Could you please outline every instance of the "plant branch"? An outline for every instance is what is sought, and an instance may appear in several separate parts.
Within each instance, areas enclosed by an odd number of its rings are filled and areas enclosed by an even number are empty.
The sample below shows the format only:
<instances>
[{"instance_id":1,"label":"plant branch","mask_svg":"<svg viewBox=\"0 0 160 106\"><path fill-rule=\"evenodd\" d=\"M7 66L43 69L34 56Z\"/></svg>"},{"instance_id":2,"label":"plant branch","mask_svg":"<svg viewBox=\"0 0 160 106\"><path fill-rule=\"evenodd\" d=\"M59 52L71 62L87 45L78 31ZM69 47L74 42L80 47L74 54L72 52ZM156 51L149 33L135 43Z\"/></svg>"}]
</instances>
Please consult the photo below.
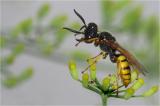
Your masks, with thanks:
<instances>
[{"instance_id":1,"label":"plant branch","mask_svg":"<svg viewBox=\"0 0 160 106\"><path fill-rule=\"evenodd\" d=\"M104 94L101 95L102 102L102 106L107 106L108 96Z\"/></svg>"}]
</instances>

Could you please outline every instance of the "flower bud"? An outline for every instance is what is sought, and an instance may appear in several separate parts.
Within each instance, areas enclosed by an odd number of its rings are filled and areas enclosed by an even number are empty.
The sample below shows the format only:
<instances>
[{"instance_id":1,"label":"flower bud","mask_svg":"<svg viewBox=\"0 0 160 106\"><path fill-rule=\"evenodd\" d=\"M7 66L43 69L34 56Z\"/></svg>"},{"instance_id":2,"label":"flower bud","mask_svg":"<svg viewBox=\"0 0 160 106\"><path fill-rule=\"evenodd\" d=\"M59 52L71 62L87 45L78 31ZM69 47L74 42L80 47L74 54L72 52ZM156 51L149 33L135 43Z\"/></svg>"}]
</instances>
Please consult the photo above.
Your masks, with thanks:
<instances>
[{"instance_id":1,"label":"flower bud","mask_svg":"<svg viewBox=\"0 0 160 106\"><path fill-rule=\"evenodd\" d=\"M69 63L69 67L70 73L72 77L74 80L78 80L79 79L78 76L78 72L76 67L76 63L74 61L70 61Z\"/></svg>"},{"instance_id":2,"label":"flower bud","mask_svg":"<svg viewBox=\"0 0 160 106\"><path fill-rule=\"evenodd\" d=\"M141 78L140 78L130 87L135 90L135 91L142 87L144 83L144 80Z\"/></svg>"},{"instance_id":3,"label":"flower bud","mask_svg":"<svg viewBox=\"0 0 160 106\"><path fill-rule=\"evenodd\" d=\"M146 97L151 96L157 92L159 87L158 86L154 86L147 91L142 94L142 96Z\"/></svg>"},{"instance_id":4,"label":"flower bud","mask_svg":"<svg viewBox=\"0 0 160 106\"><path fill-rule=\"evenodd\" d=\"M105 77L102 81L102 88L105 92L109 87L110 83L110 78L109 77Z\"/></svg>"},{"instance_id":5,"label":"flower bud","mask_svg":"<svg viewBox=\"0 0 160 106\"><path fill-rule=\"evenodd\" d=\"M124 96L125 99L127 100L133 96L135 92L136 91L132 88L128 88L125 93Z\"/></svg>"},{"instance_id":6,"label":"flower bud","mask_svg":"<svg viewBox=\"0 0 160 106\"><path fill-rule=\"evenodd\" d=\"M137 70L133 70L131 73L131 82L136 81L134 80L138 79L138 71Z\"/></svg>"},{"instance_id":7,"label":"flower bud","mask_svg":"<svg viewBox=\"0 0 160 106\"><path fill-rule=\"evenodd\" d=\"M114 74L110 76L110 83L114 85L117 81L117 79L116 74L115 76Z\"/></svg>"},{"instance_id":8,"label":"flower bud","mask_svg":"<svg viewBox=\"0 0 160 106\"><path fill-rule=\"evenodd\" d=\"M89 76L88 73L84 73L83 75L82 73L82 83L84 87L88 87L89 80Z\"/></svg>"},{"instance_id":9,"label":"flower bud","mask_svg":"<svg viewBox=\"0 0 160 106\"><path fill-rule=\"evenodd\" d=\"M119 89L118 88L118 86L119 85L116 84L112 85L112 89L115 90Z\"/></svg>"},{"instance_id":10,"label":"flower bud","mask_svg":"<svg viewBox=\"0 0 160 106\"><path fill-rule=\"evenodd\" d=\"M92 80L95 80L96 78L96 63L93 62L96 62L92 60L94 59L89 59L88 63L89 63L90 66L91 64L90 69L90 76Z\"/></svg>"}]
</instances>

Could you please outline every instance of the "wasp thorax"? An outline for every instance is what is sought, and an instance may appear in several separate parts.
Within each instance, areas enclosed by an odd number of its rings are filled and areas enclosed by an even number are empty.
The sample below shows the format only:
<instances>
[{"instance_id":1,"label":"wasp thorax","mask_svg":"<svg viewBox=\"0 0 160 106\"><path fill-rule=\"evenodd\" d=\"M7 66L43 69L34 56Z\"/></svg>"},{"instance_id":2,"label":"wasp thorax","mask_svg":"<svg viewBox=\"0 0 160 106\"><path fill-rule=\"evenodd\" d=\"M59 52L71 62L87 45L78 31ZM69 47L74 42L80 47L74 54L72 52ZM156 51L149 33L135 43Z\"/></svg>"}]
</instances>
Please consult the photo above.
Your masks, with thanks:
<instances>
[{"instance_id":1,"label":"wasp thorax","mask_svg":"<svg viewBox=\"0 0 160 106\"><path fill-rule=\"evenodd\" d=\"M85 38L93 38L97 37L97 33L98 29L97 25L94 23L89 23L86 29L85 30Z\"/></svg>"},{"instance_id":2,"label":"wasp thorax","mask_svg":"<svg viewBox=\"0 0 160 106\"><path fill-rule=\"evenodd\" d=\"M102 40L109 40L116 41L116 40L110 33L106 32L101 32L99 36L99 39Z\"/></svg>"}]
</instances>

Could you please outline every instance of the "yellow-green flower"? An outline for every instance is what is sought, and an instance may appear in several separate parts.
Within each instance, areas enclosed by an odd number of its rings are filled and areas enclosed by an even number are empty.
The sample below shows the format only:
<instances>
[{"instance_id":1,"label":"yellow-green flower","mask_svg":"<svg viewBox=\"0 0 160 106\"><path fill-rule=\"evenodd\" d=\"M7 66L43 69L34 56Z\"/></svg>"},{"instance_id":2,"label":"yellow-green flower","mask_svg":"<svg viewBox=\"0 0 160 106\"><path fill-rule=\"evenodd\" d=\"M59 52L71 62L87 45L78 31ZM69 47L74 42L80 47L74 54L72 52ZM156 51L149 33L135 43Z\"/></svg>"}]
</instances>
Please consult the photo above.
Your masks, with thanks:
<instances>
[{"instance_id":1,"label":"yellow-green flower","mask_svg":"<svg viewBox=\"0 0 160 106\"><path fill-rule=\"evenodd\" d=\"M147 91L142 94L142 96L146 97L151 96L157 92L159 88L158 86L154 86Z\"/></svg>"},{"instance_id":2,"label":"yellow-green flower","mask_svg":"<svg viewBox=\"0 0 160 106\"><path fill-rule=\"evenodd\" d=\"M109 87L110 85L110 78L109 77L105 77L102 81L102 87L105 92Z\"/></svg>"},{"instance_id":3,"label":"yellow-green flower","mask_svg":"<svg viewBox=\"0 0 160 106\"><path fill-rule=\"evenodd\" d=\"M96 65L95 60L91 59L90 60L89 58L88 63L90 66L90 76L91 80L95 80L96 78Z\"/></svg>"},{"instance_id":4,"label":"yellow-green flower","mask_svg":"<svg viewBox=\"0 0 160 106\"><path fill-rule=\"evenodd\" d=\"M69 61L69 67L70 73L71 75L74 80L78 80L79 79L78 74L77 68L76 67L76 63L73 61Z\"/></svg>"},{"instance_id":5,"label":"yellow-green flower","mask_svg":"<svg viewBox=\"0 0 160 106\"><path fill-rule=\"evenodd\" d=\"M120 80L122 79L120 78L118 78L117 74L110 74L102 79L102 82L100 83L96 75L96 64L95 59L92 59L88 61L88 62L91 67L89 67L90 69L90 73L88 72L87 71L82 74L82 79L78 79L78 74L75 62L74 61L70 61L69 63L69 67L72 78L79 81L83 86L83 87L92 91L100 95L102 99L103 102L103 106L105 106L104 104L106 104L106 99L111 98L109 97L119 98L127 100L131 98L140 97L147 97L152 95L158 91L158 86L154 86L150 89L142 94L139 94L135 95L136 91L144 85L144 80L142 78L138 78L138 72L137 70L133 70L131 74L131 82L133 82L129 84L128 88L126 88ZM132 85L132 86L129 85L133 84Z\"/></svg>"},{"instance_id":6,"label":"yellow-green flower","mask_svg":"<svg viewBox=\"0 0 160 106\"><path fill-rule=\"evenodd\" d=\"M83 75L82 73L82 83L84 87L88 87L89 80L89 76L88 73L84 73Z\"/></svg>"},{"instance_id":7,"label":"yellow-green flower","mask_svg":"<svg viewBox=\"0 0 160 106\"><path fill-rule=\"evenodd\" d=\"M137 70L133 70L131 73L131 82L136 81L134 80L138 79L138 71Z\"/></svg>"},{"instance_id":8,"label":"yellow-green flower","mask_svg":"<svg viewBox=\"0 0 160 106\"><path fill-rule=\"evenodd\" d=\"M144 80L141 78L140 78L130 87L135 90L135 91L142 87L144 83Z\"/></svg>"},{"instance_id":9,"label":"yellow-green flower","mask_svg":"<svg viewBox=\"0 0 160 106\"><path fill-rule=\"evenodd\" d=\"M124 96L125 99L129 99L130 98L134 95L135 91L133 88L128 88L125 93Z\"/></svg>"}]
</instances>

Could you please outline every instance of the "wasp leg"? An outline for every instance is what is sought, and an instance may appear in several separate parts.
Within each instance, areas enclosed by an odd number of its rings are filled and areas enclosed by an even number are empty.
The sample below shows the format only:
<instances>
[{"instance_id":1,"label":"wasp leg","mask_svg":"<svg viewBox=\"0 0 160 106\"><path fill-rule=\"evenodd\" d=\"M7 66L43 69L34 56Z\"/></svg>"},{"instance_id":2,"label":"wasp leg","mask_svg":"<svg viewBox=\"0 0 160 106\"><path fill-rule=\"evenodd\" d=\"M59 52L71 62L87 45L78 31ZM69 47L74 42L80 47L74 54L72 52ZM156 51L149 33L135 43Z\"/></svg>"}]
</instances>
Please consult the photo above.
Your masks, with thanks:
<instances>
[{"instance_id":1,"label":"wasp leg","mask_svg":"<svg viewBox=\"0 0 160 106\"><path fill-rule=\"evenodd\" d=\"M116 63L117 61L116 60L117 58L115 54L113 53L109 53L110 58L111 62Z\"/></svg>"},{"instance_id":2,"label":"wasp leg","mask_svg":"<svg viewBox=\"0 0 160 106\"><path fill-rule=\"evenodd\" d=\"M83 42L94 42L99 38L91 38L89 39L82 38L78 39L75 39L79 42L74 46L78 46L81 42L85 41Z\"/></svg>"},{"instance_id":3,"label":"wasp leg","mask_svg":"<svg viewBox=\"0 0 160 106\"><path fill-rule=\"evenodd\" d=\"M79 42L78 43L74 45L77 46L82 42L86 40L83 38L79 38L81 39L77 39L75 40Z\"/></svg>"},{"instance_id":4,"label":"wasp leg","mask_svg":"<svg viewBox=\"0 0 160 106\"><path fill-rule=\"evenodd\" d=\"M103 54L103 59L107 59L105 58L109 55L108 54L106 51L104 55Z\"/></svg>"},{"instance_id":5,"label":"wasp leg","mask_svg":"<svg viewBox=\"0 0 160 106\"><path fill-rule=\"evenodd\" d=\"M97 63L97 61L94 61L94 62L85 68L86 69L81 72L82 73L83 73L87 71L91 66Z\"/></svg>"},{"instance_id":6,"label":"wasp leg","mask_svg":"<svg viewBox=\"0 0 160 106\"><path fill-rule=\"evenodd\" d=\"M93 63L86 67L84 71L81 72L83 73L88 70L91 66L97 63L101 58L103 58L105 54L105 57L107 56L107 53L106 52L102 52L96 56L91 58L87 59L87 62L89 62L90 60L94 60L94 61L92 62ZM95 60L94 59L95 59Z\"/></svg>"},{"instance_id":7,"label":"wasp leg","mask_svg":"<svg viewBox=\"0 0 160 106\"><path fill-rule=\"evenodd\" d=\"M97 57L97 59L101 57L102 55L104 60L107 56L109 54L105 52L102 52L97 55L91 58L89 58L88 57L87 62L90 60L96 59Z\"/></svg>"}]
</instances>

